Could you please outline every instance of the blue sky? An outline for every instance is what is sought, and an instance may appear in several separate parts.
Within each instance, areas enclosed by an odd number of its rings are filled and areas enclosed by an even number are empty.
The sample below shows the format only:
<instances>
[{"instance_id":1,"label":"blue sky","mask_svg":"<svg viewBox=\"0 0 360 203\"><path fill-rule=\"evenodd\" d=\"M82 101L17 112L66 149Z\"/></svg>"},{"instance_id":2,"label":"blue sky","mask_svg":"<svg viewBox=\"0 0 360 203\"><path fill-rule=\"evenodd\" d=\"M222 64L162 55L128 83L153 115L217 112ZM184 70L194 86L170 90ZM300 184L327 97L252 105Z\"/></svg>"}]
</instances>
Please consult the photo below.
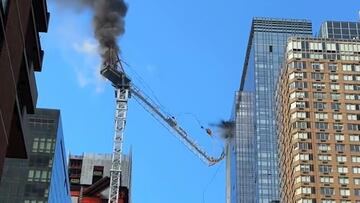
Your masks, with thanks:
<instances>
[{"instance_id":1,"label":"blue sky","mask_svg":"<svg viewBox=\"0 0 360 203\"><path fill-rule=\"evenodd\" d=\"M279 0L254 0L250 1L228 0L221 1L205 0L128 0L129 10L126 20L126 32L119 42L122 50L122 58L132 66L127 69L136 84L151 96L157 98L167 111L171 112L196 140L207 148L210 153L218 155L220 142L217 138L211 139L201 130L197 120L206 126L230 117L235 93L239 86L251 20L255 16L290 18L303 18L312 20L314 31L318 31L320 23L326 20L346 20L353 21L358 20L359 0L312 0L293 1ZM42 47L45 51L43 72L37 74L37 83L39 92L38 107L55 108L61 109L66 147L71 154L79 154L86 152L111 153L114 124L114 94L112 86L99 75L98 70L100 63L91 29L91 13L86 10L82 12L58 7L50 0L48 7L51 13L49 32L41 35ZM204 164L135 102L131 100L129 104L128 118L125 135L125 150L133 149L133 180L132 195L133 203L180 203L184 202L199 203L216 203L225 202L225 162L209 167Z\"/></svg>"}]
</instances>

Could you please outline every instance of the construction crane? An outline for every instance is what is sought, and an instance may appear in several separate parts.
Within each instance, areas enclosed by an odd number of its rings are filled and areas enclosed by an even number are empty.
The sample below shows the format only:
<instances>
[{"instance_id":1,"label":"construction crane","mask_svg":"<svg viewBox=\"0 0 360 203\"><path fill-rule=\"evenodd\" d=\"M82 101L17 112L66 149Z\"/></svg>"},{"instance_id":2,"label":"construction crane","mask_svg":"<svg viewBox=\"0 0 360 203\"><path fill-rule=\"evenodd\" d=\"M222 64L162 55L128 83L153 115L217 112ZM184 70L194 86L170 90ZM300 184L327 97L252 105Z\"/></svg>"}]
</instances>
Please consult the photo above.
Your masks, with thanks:
<instances>
[{"instance_id":1,"label":"construction crane","mask_svg":"<svg viewBox=\"0 0 360 203\"><path fill-rule=\"evenodd\" d=\"M165 127L175 135L196 155L204 162L210 166L219 162L224 158L225 154L224 149L219 157L215 158L211 156L199 146L196 143L183 128L181 128L175 118L163 111L155 102L132 83L130 77L125 72L122 63L115 50L110 49L108 52L108 60L104 62L101 72L102 75L111 82L115 89L116 104L115 119L115 131L112 156L112 166L110 172L110 186L108 203L118 203L119 197L119 190L121 182L121 165L123 138L126 121L126 117L128 108L128 101L131 96L135 99L156 119Z\"/></svg>"}]
</instances>

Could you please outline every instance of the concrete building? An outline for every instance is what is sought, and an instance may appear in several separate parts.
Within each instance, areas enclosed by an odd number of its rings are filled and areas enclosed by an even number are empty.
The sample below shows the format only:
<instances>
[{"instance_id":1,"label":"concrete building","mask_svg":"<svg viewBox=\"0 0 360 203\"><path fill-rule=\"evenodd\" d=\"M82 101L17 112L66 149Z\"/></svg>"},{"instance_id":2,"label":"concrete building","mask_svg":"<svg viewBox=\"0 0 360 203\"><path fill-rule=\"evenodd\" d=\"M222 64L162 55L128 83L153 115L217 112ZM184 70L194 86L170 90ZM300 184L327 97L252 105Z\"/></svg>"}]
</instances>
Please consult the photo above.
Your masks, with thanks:
<instances>
[{"instance_id":1,"label":"concrete building","mask_svg":"<svg viewBox=\"0 0 360 203\"><path fill-rule=\"evenodd\" d=\"M238 202L255 203L268 203L272 201L278 201L279 197L277 151L275 116L275 99L274 94L276 82L283 62L284 50L288 37L295 35L304 36L312 36L312 31L311 22L303 20L261 18L254 18L252 23L238 97L236 100L236 136L230 140L231 144L230 157L230 162L228 169L229 176L233 177L227 186L227 202L240 203ZM250 114L252 118L247 120L246 113Z\"/></svg>"},{"instance_id":2,"label":"concrete building","mask_svg":"<svg viewBox=\"0 0 360 203\"><path fill-rule=\"evenodd\" d=\"M27 122L27 114L34 114L37 98L37 92L34 71L41 71L42 67L42 60L44 53L41 48L39 36L39 32L47 32L49 16L45 0L38 0L34 1L28 0L1 0L0 5L0 96L0 180L5 157L14 158L27 158L25 146L25 138L28 134L25 126Z\"/></svg>"},{"instance_id":3,"label":"concrete building","mask_svg":"<svg viewBox=\"0 0 360 203\"><path fill-rule=\"evenodd\" d=\"M305 38L293 37L288 40L287 45L285 62L277 88L277 117L278 133L281 202L310 203L360 203L360 74L360 40L350 40L343 36L338 39L314 38Z\"/></svg>"},{"instance_id":4,"label":"concrete building","mask_svg":"<svg viewBox=\"0 0 360 203\"><path fill-rule=\"evenodd\" d=\"M43 203L70 203L70 194L65 151L60 112L59 110L43 109L36 109L34 114L28 116L28 133L25 139L28 152L28 159L21 159L7 158L5 161L3 177L0 184L0 202Z\"/></svg>"},{"instance_id":5,"label":"concrete building","mask_svg":"<svg viewBox=\"0 0 360 203\"><path fill-rule=\"evenodd\" d=\"M112 154L101 154L85 153L81 156L75 155L70 155L69 164L69 177L71 185L71 194L73 203L100 203L104 201L107 201L109 193L110 177L110 171L112 163ZM130 155L122 155L122 168L120 195L119 203L129 203L131 194L131 167L132 163L131 152Z\"/></svg>"}]
</instances>

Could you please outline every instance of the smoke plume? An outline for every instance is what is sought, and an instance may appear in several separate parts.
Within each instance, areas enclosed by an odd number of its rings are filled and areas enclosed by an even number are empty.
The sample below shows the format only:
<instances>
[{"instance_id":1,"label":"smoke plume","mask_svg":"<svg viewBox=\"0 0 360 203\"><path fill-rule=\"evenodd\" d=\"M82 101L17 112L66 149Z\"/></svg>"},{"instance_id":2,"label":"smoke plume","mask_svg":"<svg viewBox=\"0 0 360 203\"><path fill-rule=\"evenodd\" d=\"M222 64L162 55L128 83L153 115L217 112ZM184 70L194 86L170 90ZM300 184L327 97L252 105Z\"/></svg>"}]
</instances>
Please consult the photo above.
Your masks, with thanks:
<instances>
[{"instance_id":1,"label":"smoke plume","mask_svg":"<svg viewBox=\"0 0 360 203\"><path fill-rule=\"evenodd\" d=\"M125 31L124 26L125 23L124 18L127 12L127 4L122 0L56 0L59 4L79 9L86 8L90 8L94 12L93 21L93 25L94 33L95 37L99 43L100 47L100 54L102 58L103 62L106 61L109 55L109 49L112 49L116 51L116 53L120 52L120 48L117 44L118 37L122 35Z\"/></svg>"},{"instance_id":2,"label":"smoke plume","mask_svg":"<svg viewBox=\"0 0 360 203\"><path fill-rule=\"evenodd\" d=\"M232 138L234 134L235 123L232 121L228 121L222 120L217 124L215 125L219 128L220 134L220 136L224 139Z\"/></svg>"}]
</instances>

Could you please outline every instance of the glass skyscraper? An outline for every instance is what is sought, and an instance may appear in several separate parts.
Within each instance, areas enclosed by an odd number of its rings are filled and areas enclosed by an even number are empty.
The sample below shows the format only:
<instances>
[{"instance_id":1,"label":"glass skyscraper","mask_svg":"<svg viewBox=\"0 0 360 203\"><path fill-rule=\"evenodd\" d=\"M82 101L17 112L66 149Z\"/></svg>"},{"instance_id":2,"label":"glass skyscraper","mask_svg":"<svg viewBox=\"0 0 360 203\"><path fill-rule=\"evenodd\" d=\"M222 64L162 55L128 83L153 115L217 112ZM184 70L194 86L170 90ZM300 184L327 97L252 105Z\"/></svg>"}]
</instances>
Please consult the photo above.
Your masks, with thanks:
<instances>
[{"instance_id":1,"label":"glass skyscraper","mask_svg":"<svg viewBox=\"0 0 360 203\"><path fill-rule=\"evenodd\" d=\"M60 114L60 110L40 109L36 109L35 114L27 116L27 127L29 132L25 139L26 146L28 153L28 159L23 160L17 159L6 159L4 167L3 179L0 184L0 202L38 203L70 203L70 197L69 184L67 170L66 156Z\"/></svg>"},{"instance_id":2,"label":"glass skyscraper","mask_svg":"<svg viewBox=\"0 0 360 203\"><path fill-rule=\"evenodd\" d=\"M275 91L275 86L283 61L285 47L288 37L293 36L312 36L312 23L306 20L279 19L267 18L254 18L252 24L246 55L241 81L240 89L236 100L237 106L235 115L236 127L235 137L230 140L231 153L230 154L230 175L233 179L230 186L228 185L228 192L231 190L230 198L232 203L267 203L278 202L279 198L277 147L275 115L275 99L274 95Z\"/></svg>"},{"instance_id":3,"label":"glass skyscraper","mask_svg":"<svg viewBox=\"0 0 360 203\"><path fill-rule=\"evenodd\" d=\"M325 21L321 26L320 30L319 37L323 38L342 39L360 39L360 22L351 22L331 21Z\"/></svg>"}]
</instances>

